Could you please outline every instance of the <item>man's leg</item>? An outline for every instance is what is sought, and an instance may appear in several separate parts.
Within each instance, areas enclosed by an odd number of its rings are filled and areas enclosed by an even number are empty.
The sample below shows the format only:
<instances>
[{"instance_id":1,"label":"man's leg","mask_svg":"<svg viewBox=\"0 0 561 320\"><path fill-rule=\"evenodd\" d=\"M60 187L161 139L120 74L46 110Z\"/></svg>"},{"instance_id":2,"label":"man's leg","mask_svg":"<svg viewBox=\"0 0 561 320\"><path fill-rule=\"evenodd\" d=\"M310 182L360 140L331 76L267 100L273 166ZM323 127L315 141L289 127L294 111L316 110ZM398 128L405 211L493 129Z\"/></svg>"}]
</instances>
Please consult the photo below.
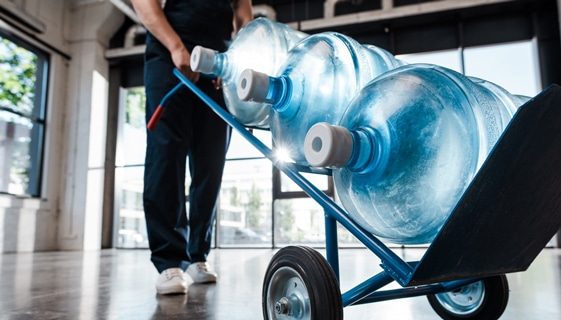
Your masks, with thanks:
<instances>
[{"instance_id":1,"label":"man's leg","mask_svg":"<svg viewBox=\"0 0 561 320\"><path fill-rule=\"evenodd\" d=\"M205 262L210 249L213 225L216 217L217 207L217 198L219 194L226 154L230 136L230 127L207 106L201 100L195 103L193 113L193 135L192 146L189 158L190 171L192 179L189 196L190 205L189 216L189 252L192 262ZM198 84L200 88L221 105L224 105L222 92L216 90L209 80L201 80Z\"/></svg>"},{"instance_id":2,"label":"man's leg","mask_svg":"<svg viewBox=\"0 0 561 320\"><path fill-rule=\"evenodd\" d=\"M187 250L188 224L185 205L185 184L186 158L191 137L190 125L193 96L187 94L186 87L167 102L166 109L155 130L148 132L144 179L144 206L150 247L152 254L151 259L159 272L172 268L178 267L184 270L190 261ZM147 121L152 114L162 98L177 82L172 74L173 66L164 54L156 55L147 55L147 60L145 66L145 78L147 105ZM164 50L156 46L153 50Z\"/></svg>"}]
</instances>

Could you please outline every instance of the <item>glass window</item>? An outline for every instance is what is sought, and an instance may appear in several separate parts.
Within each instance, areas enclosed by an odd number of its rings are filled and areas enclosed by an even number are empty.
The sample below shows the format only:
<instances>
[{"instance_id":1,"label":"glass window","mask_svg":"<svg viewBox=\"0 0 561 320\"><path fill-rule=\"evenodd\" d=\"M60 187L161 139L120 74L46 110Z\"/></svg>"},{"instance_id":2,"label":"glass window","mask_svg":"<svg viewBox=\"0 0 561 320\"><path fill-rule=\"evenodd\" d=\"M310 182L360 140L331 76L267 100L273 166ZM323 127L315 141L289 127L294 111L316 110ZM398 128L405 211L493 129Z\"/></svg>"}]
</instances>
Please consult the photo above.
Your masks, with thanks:
<instances>
[{"instance_id":1,"label":"glass window","mask_svg":"<svg viewBox=\"0 0 561 320\"><path fill-rule=\"evenodd\" d=\"M353 235L349 232L346 228L339 224L337 224L338 243L339 247L364 247L364 245Z\"/></svg>"},{"instance_id":2,"label":"glass window","mask_svg":"<svg viewBox=\"0 0 561 320\"><path fill-rule=\"evenodd\" d=\"M529 96L534 96L541 91L540 78L536 45L533 41L525 41L510 43L467 48L464 50L465 70L467 76L474 76L489 81L493 82L503 87L511 93Z\"/></svg>"},{"instance_id":3,"label":"glass window","mask_svg":"<svg viewBox=\"0 0 561 320\"><path fill-rule=\"evenodd\" d=\"M259 151L248 141L239 134L236 130L232 130L232 134L228 151L226 158L229 159L254 158L264 158L263 154ZM271 134L269 131L253 129L253 135L266 145L267 147L271 148Z\"/></svg>"},{"instance_id":4,"label":"glass window","mask_svg":"<svg viewBox=\"0 0 561 320\"><path fill-rule=\"evenodd\" d=\"M323 208L316 202L310 198L295 198L289 199L275 200L274 204L275 226L275 246L280 247L292 244L301 244L319 247L325 247L325 220ZM337 224L337 238L339 247L363 247L362 243L358 240L345 228L341 225Z\"/></svg>"},{"instance_id":5,"label":"glass window","mask_svg":"<svg viewBox=\"0 0 561 320\"><path fill-rule=\"evenodd\" d=\"M136 165L143 164L145 160L146 142L146 138L145 105L146 101L144 87L137 87L124 90L121 93L124 98L124 107L119 118L124 120L120 134L122 135L118 145L118 155L117 166L130 165Z\"/></svg>"},{"instance_id":6,"label":"glass window","mask_svg":"<svg viewBox=\"0 0 561 320\"><path fill-rule=\"evenodd\" d=\"M320 190L324 190L324 191L328 190L328 177L324 175L307 173L301 173L303 177L311 182ZM295 183L283 173L281 171L281 192L298 192L303 190Z\"/></svg>"},{"instance_id":7,"label":"glass window","mask_svg":"<svg viewBox=\"0 0 561 320\"><path fill-rule=\"evenodd\" d=\"M116 177L117 185L116 189L118 212L118 230L117 247L124 248L148 248L148 241L143 208L143 179L144 167L134 167L116 168Z\"/></svg>"},{"instance_id":8,"label":"glass window","mask_svg":"<svg viewBox=\"0 0 561 320\"><path fill-rule=\"evenodd\" d=\"M226 162L220 195L220 205L218 221L218 240L219 246L271 246L271 234L272 172L272 166L269 160L263 159L254 159L250 160L231 160Z\"/></svg>"},{"instance_id":9,"label":"glass window","mask_svg":"<svg viewBox=\"0 0 561 320\"><path fill-rule=\"evenodd\" d=\"M47 56L36 49L16 39L5 37L0 32L0 192L18 195L33 196L40 196L40 182L42 158L43 137L45 122L45 92L47 68Z\"/></svg>"},{"instance_id":10,"label":"glass window","mask_svg":"<svg viewBox=\"0 0 561 320\"><path fill-rule=\"evenodd\" d=\"M462 73L461 62L461 53L459 49L452 50L448 50L417 53L401 55L398 55L395 57L407 63L411 64L416 63L425 63L439 65L456 71Z\"/></svg>"},{"instance_id":11,"label":"glass window","mask_svg":"<svg viewBox=\"0 0 561 320\"><path fill-rule=\"evenodd\" d=\"M275 245L281 247L290 244L303 244L311 246L325 246L325 233L324 212L322 207L310 198L295 198L293 199L287 199L275 200L274 204L275 226Z\"/></svg>"}]
</instances>

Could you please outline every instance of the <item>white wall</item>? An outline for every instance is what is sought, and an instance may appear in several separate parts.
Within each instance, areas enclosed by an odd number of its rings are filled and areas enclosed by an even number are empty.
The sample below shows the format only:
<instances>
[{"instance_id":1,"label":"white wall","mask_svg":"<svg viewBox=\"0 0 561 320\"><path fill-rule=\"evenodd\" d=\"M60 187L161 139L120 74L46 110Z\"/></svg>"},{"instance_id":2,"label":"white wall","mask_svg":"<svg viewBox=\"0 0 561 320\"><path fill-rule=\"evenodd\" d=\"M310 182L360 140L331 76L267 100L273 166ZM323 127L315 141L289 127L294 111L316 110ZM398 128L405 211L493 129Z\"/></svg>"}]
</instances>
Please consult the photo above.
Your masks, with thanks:
<instances>
[{"instance_id":1,"label":"white wall","mask_svg":"<svg viewBox=\"0 0 561 320\"><path fill-rule=\"evenodd\" d=\"M107 113L108 65L104 55L110 37L122 23L124 16L107 0L0 0L0 5L18 12L44 28L44 33L33 34L58 50L71 56L70 60L13 28L13 32L50 53L50 66L45 147L42 183L42 195L40 199L21 199L6 195L0 196L0 252L13 252L55 250L76 250L99 249L101 242L102 195L103 191L105 144Z\"/></svg>"}]
</instances>

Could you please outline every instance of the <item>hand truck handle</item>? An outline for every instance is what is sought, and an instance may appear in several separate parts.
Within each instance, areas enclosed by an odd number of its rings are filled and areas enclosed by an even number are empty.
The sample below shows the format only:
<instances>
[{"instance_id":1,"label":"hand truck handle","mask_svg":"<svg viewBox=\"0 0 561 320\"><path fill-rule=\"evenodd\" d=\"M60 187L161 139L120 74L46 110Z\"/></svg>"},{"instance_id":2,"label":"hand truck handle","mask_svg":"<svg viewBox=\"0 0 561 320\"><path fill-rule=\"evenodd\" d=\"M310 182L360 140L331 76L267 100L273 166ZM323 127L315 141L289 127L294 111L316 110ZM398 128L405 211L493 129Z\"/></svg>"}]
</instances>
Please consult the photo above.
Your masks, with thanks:
<instances>
[{"instance_id":1,"label":"hand truck handle","mask_svg":"<svg viewBox=\"0 0 561 320\"><path fill-rule=\"evenodd\" d=\"M162 115L163 115L164 109L165 104L169 98L183 86L183 82L179 82L176 86L167 93L162 99L160 103L152 115L147 125L147 129L151 131L153 131L154 130Z\"/></svg>"}]
</instances>

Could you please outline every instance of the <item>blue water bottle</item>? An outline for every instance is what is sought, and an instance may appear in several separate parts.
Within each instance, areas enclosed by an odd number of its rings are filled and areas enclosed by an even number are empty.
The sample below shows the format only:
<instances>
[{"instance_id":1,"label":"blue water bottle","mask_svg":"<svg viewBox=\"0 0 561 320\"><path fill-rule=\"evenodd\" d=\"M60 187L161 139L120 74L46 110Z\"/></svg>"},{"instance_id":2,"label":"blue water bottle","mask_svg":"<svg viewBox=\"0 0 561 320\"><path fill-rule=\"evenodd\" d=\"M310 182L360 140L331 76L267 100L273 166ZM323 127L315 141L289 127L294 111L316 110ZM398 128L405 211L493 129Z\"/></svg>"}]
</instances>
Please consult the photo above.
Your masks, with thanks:
<instances>
[{"instance_id":1,"label":"blue water bottle","mask_svg":"<svg viewBox=\"0 0 561 320\"><path fill-rule=\"evenodd\" d=\"M314 124L321 121L337 123L351 100L362 87L377 76L402 64L385 50L372 46L363 46L347 36L331 32L327 32L310 36L302 41L291 50L279 76L277 77L251 70L244 71L238 81L238 94L241 99L265 103L272 106L270 126L277 151L283 150L286 155L295 162L305 164L303 149L304 139L307 131Z\"/></svg>"},{"instance_id":2,"label":"blue water bottle","mask_svg":"<svg viewBox=\"0 0 561 320\"><path fill-rule=\"evenodd\" d=\"M259 18L252 21L239 31L226 52L220 53L214 50L198 46L194 48L191 54L191 67L194 71L212 75L222 78L225 101L228 109L242 124L255 127L268 128L269 106L262 103L241 101L236 94L236 82L242 71L248 68L277 76L280 66L284 63L288 51L307 34L292 29L284 24L273 22L265 18Z\"/></svg>"},{"instance_id":3,"label":"blue water bottle","mask_svg":"<svg viewBox=\"0 0 561 320\"><path fill-rule=\"evenodd\" d=\"M512 95L497 85L475 78L469 78L446 68L429 65L408 65L389 72L368 84L352 102L337 126L325 123L318 123L309 130L305 142L305 152L308 162L314 166L336 168L333 173L335 187L343 205L356 222L372 233L391 242L401 244L419 244L431 242L438 232L506 127L515 112L528 98Z\"/></svg>"}]
</instances>

